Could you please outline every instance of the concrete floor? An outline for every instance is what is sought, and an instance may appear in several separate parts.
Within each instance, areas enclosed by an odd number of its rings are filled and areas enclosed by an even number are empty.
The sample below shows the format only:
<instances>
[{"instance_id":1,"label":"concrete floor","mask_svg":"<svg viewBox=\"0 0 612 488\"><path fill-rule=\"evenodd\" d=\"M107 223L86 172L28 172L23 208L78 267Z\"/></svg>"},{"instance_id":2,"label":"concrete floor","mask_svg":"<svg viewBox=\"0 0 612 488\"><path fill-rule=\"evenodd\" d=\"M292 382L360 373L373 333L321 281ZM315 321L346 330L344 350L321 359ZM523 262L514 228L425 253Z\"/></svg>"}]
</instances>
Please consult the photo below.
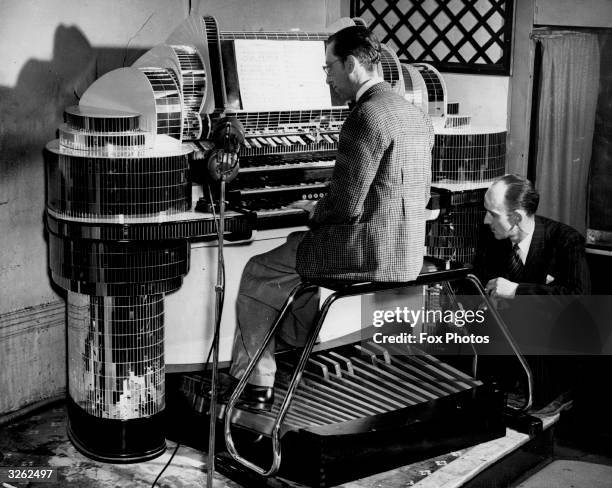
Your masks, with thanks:
<instances>
[{"instance_id":1,"label":"concrete floor","mask_svg":"<svg viewBox=\"0 0 612 488\"><path fill-rule=\"evenodd\" d=\"M78 452L67 439L65 410L63 404L55 404L0 428L0 466L29 466L52 467L58 469L59 481L42 485L49 487L84 488L150 487L170 458L176 445L169 441L166 453L152 461L126 465L101 463L90 460ZM550 488L554 487L597 488L612 488L612 456L604 452L598 453L575 441L565 432L566 438L556 438L554 449L556 460L536 473L522 480L519 488ZM378 475L342 485L346 488L387 488L403 486L423 487L437 485L435 476L428 477L432 470L458 462L460 453L453 453ZM206 485L206 459L203 453L182 445L156 485L163 488L202 487ZM215 472L214 488L237 488L249 485L240 485ZM2 481L0 487L39 486L33 483L26 485ZM272 485L286 487L297 486L289 482Z\"/></svg>"},{"instance_id":2,"label":"concrete floor","mask_svg":"<svg viewBox=\"0 0 612 488\"><path fill-rule=\"evenodd\" d=\"M605 465L573 460L555 460L538 472L531 476L523 482L519 484L517 488L551 488L555 487L578 488L586 487L591 488L610 488L612 485L612 466Z\"/></svg>"},{"instance_id":3,"label":"concrete floor","mask_svg":"<svg viewBox=\"0 0 612 488\"><path fill-rule=\"evenodd\" d=\"M526 478L516 488L612 488L612 445L610 437L612 435L611 422L608 415L592 412L591 415L570 410L562 417L558 427L554 447L554 459L550 464Z\"/></svg>"}]
</instances>

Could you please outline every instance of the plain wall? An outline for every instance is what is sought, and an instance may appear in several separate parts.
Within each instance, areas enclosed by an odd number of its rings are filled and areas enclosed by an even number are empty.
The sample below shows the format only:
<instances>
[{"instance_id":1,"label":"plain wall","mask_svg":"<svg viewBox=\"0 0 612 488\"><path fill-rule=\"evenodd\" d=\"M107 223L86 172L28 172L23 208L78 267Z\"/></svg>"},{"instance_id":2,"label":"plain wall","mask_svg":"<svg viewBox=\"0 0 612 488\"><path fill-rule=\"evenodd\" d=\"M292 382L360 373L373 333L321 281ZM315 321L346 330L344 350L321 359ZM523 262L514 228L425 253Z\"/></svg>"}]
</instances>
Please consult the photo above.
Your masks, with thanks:
<instances>
[{"instance_id":1,"label":"plain wall","mask_svg":"<svg viewBox=\"0 0 612 488\"><path fill-rule=\"evenodd\" d=\"M0 314L58 299L47 275L47 247L43 230L44 197L45 193L43 151L45 144L55 138L65 106L77 103L77 98L91 82L106 71L130 62L146 48L162 41L187 13L187 1L141 0L122 1L42 0L1 0L0 5L0 165Z\"/></svg>"},{"instance_id":2,"label":"plain wall","mask_svg":"<svg viewBox=\"0 0 612 488\"><path fill-rule=\"evenodd\" d=\"M564 26L587 27L601 27L608 28L612 27L612 1L608 0L535 0L534 22L539 25Z\"/></svg>"},{"instance_id":3,"label":"plain wall","mask_svg":"<svg viewBox=\"0 0 612 488\"><path fill-rule=\"evenodd\" d=\"M459 102L459 114L472 116L472 125L477 126L503 128L507 127L509 76L473 75L450 73L441 73L445 81L447 89L448 102Z\"/></svg>"}]
</instances>

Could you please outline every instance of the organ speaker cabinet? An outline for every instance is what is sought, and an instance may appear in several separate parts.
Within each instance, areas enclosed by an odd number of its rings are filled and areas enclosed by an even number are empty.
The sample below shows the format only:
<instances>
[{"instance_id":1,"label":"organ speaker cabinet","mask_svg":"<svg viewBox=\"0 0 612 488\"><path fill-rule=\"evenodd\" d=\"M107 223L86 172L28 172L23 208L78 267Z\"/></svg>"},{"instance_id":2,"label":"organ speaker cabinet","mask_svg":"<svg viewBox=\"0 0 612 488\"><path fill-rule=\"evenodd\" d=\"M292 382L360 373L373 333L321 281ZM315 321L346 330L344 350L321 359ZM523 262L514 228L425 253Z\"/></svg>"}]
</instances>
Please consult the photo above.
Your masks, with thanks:
<instances>
[{"instance_id":1,"label":"organ speaker cabinet","mask_svg":"<svg viewBox=\"0 0 612 488\"><path fill-rule=\"evenodd\" d=\"M493 180L505 173L506 134L505 128L472 125L471 116L459 114L459 102L448 102L446 85L442 76L434 67L424 63L401 64L406 90L405 97L431 116L434 127L435 139L432 157L432 184L440 193L445 201L445 213L439 218L429 222L426 240L427 255L435 257L465 263L471 263L476 253L480 226L483 222L485 213L483 205L484 193Z\"/></svg>"},{"instance_id":2,"label":"organ speaker cabinet","mask_svg":"<svg viewBox=\"0 0 612 488\"><path fill-rule=\"evenodd\" d=\"M49 260L52 280L67 292L68 406L68 435L78 450L95 459L112 462L132 462L151 459L166 450L162 416L165 406L164 297L180 288L190 264L189 239L214 239L217 232L212 214L194 212L190 166L192 148L182 141L200 137L203 128L200 114L205 98L207 81L201 56L193 46L162 46L152 52L152 63L110 71L92 84L82 96L78 105L66 108L58 139L48 143L45 154L47 195L46 222L49 238ZM249 237L252 227L246 216L228 212L227 236Z\"/></svg>"}]
</instances>

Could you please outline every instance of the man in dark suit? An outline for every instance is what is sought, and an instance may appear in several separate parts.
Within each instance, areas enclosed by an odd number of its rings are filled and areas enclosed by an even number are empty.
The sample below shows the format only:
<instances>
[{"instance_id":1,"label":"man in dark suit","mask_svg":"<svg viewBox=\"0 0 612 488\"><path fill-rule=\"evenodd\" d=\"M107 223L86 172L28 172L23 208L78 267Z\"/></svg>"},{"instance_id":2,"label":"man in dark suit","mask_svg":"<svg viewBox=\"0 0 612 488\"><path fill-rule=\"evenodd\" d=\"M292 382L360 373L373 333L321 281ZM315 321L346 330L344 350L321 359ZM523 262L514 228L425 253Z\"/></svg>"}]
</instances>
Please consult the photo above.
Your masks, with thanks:
<instances>
[{"instance_id":1,"label":"man in dark suit","mask_svg":"<svg viewBox=\"0 0 612 488\"><path fill-rule=\"evenodd\" d=\"M395 92L379 75L380 43L366 27L353 26L341 30L329 38L326 49L324 70L329 84L343 100L357 102L340 130L337 158L327 195L314 206L311 201L298 204L310 213L310 231L292 233L283 245L267 253L253 257L243 271L237 304L238 321L229 380L230 385L243 375L250 359L255 353L289 293L302 277L386 281L410 281L421 271L425 233L425 214L430 190L433 129L428 116ZM266 410L271 407L275 375L274 344L270 344L257 365L238 405L253 410ZM318 307L318 294L308 294L295 301L290 315L276 338L294 346L302 346Z\"/></svg>"},{"instance_id":2,"label":"man in dark suit","mask_svg":"<svg viewBox=\"0 0 612 488\"><path fill-rule=\"evenodd\" d=\"M489 294L495 298L512 299L517 295L573 295L588 294L590 290L590 281L584 248L584 238L570 226L539 216L535 215L540 197L529 181L516 175L505 175L492 184L485 196L484 206L487 211L484 222L492 230L486 237L477 256L475 267ZM514 258L515 254L519 257L520 263Z\"/></svg>"},{"instance_id":3,"label":"man in dark suit","mask_svg":"<svg viewBox=\"0 0 612 488\"><path fill-rule=\"evenodd\" d=\"M522 351L532 355L528 359L534 373L537 406L544 404L570 386L569 371L573 369L572 361L562 355L589 352L597 341L590 331L581 326L580 306L571 295L581 295L590 293L590 278L584 250L584 238L570 226L536 215L540 197L529 180L515 175L505 175L493 183L486 193L484 203L486 214L484 222L490 229L481 240L475 263L475 272L485 286L486 291L501 310L507 324ZM519 298L526 295L538 295L532 298Z\"/></svg>"}]
</instances>

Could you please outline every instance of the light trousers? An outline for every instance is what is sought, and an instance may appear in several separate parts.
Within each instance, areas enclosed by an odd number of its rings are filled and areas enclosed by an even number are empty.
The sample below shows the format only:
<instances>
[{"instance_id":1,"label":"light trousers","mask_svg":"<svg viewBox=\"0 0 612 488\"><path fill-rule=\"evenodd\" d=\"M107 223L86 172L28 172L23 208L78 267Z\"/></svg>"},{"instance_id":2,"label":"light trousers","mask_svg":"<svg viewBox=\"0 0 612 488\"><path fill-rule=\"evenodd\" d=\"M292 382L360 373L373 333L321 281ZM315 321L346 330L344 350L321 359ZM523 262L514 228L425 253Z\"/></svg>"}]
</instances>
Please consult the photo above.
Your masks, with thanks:
<instances>
[{"instance_id":1,"label":"light trousers","mask_svg":"<svg viewBox=\"0 0 612 488\"><path fill-rule=\"evenodd\" d=\"M295 270L297 248L305 232L295 232L290 234L284 244L268 252L252 257L243 270L236 304L237 325L232 354L231 375L239 379L243 376L249 362L263 342L265 336L273 324L281 308L291 291L302 280ZM278 342L283 342L294 347L302 347L313 324L319 305L319 290L302 293L296 297L291 308L276 334L265 350L249 379L249 383L256 385L270 387L274 385L276 366L274 355Z\"/></svg>"}]
</instances>

